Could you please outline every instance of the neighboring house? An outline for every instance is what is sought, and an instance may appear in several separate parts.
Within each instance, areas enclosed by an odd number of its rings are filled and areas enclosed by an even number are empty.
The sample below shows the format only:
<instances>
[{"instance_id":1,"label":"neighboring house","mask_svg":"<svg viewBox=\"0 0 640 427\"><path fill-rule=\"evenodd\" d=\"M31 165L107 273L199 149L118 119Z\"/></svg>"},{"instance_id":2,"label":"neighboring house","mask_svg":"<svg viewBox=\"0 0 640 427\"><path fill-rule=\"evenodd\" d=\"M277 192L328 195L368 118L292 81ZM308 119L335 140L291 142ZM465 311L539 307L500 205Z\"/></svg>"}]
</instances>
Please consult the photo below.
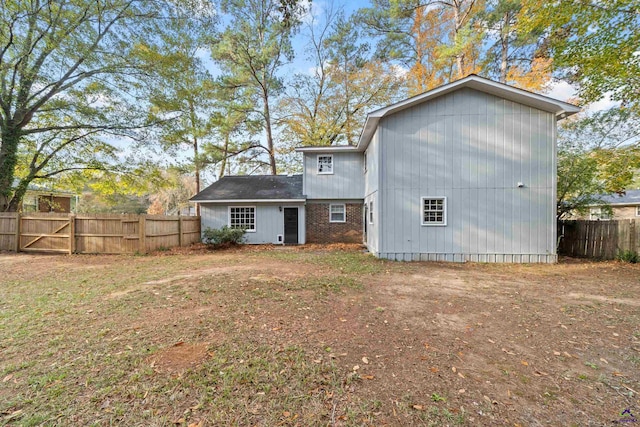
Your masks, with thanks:
<instances>
[{"instance_id":1,"label":"neighboring house","mask_svg":"<svg viewBox=\"0 0 640 427\"><path fill-rule=\"evenodd\" d=\"M636 219L640 219L640 192L639 188L634 190L627 190L624 195L610 195L602 196L600 199L610 207L610 212L602 206L591 206L589 210L589 215L582 219L599 220L605 220Z\"/></svg>"},{"instance_id":2,"label":"neighboring house","mask_svg":"<svg viewBox=\"0 0 640 427\"><path fill-rule=\"evenodd\" d=\"M20 210L25 213L32 212L47 212L66 213L75 212L78 197L75 193L53 190L49 190L35 186L30 186L24 196L22 202Z\"/></svg>"},{"instance_id":3,"label":"neighboring house","mask_svg":"<svg viewBox=\"0 0 640 427\"><path fill-rule=\"evenodd\" d=\"M472 75L465 78L370 113L356 146L305 147L296 149L303 154L303 176L225 177L191 199L201 204L202 227L249 226L249 243L296 243L292 234L288 240L285 230L295 214L298 225L297 243L313 242L364 242L371 253L378 257L400 260L433 260L495 262L556 262L556 121L580 111L576 106ZM264 190L273 185L273 193Z\"/></svg>"}]
</instances>

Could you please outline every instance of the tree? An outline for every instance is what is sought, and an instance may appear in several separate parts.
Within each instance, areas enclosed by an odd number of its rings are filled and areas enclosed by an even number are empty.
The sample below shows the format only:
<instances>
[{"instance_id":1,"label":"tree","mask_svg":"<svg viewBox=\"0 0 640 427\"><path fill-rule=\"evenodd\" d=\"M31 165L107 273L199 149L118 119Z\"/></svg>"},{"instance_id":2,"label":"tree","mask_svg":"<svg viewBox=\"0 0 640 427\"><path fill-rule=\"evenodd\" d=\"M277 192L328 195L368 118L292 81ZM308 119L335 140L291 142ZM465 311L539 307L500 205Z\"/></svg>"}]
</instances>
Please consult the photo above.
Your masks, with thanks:
<instances>
[{"instance_id":1,"label":"tree","mask_svg":"<svg viewBox=\"0 0 640 427\"><path fill-rule=\"evenodd\" d=\"M195 193L196 182L194 176L181 174L178 170L174 169L163 172L164 178L163 185L155 190L149 197L151 204L146 213L153 214L170 215L179 214L182 209L189 208L189 200Z\"/></svg>"},{"instance_id":2,"label":"tree","mask_svg":"<svg viewBox=\"0 0 640 427\"><path fill-rule=\"evenodd\" d=\"M393 97L399 95L403 79L395 75L389 63L372 57L369 45L360 41L360 31L354 20L346 20L342 12L335 13L329 8L320 22L313 18L305 28L309 42L308 51L309 59L314 62L313 73L298 73L289 86L289 90L281 104L281 110L288 112L283 121L285 126L284 134L292 146L345 144L354 145L366 118L367 110L388 104Z\"/></svg>"},{"instance_id":3,"label":"tree","mask_svg":"<svg viewBox=\"0 0 640 427\"><path fill-rule=\"evenodd\" d=\"M139 0L63 0L26 0L1 3L0 16L0 210L16 210L30 182L37 179L45 179L76 171L102 171L111 170L108 160L114 159L113 137L136 138L143 121L139 119L134 100L134 82L145 67L132 59L131 52L136 49L140 41L157 33L155 17L168 16L169 10L163 2L150 2ZM20 172L18 184L14 185L17 168ZM129 170L122 164L114 172Z\"/></svg>"},{"instance_id":4,"label":"tree","mask_svg":"<svg viewBox=\"0 0 640 427\"><path fill-rule=\"evenodd\" d=\"M640 113L640 56L637 51L640 44L640 13L637 0L579 0L544 2L533 0L523 0L519 18L523 24L520 28L521 33L526 33L536 28L546 28L550 51L557 69L562 72L564 78L578 85L578 95L586 102L591 102L601 99L608 93L613 100L619 100L628 107Z\"/></svg>"},{"instance_id":5,"label":"tree","mask_svg":"<svg viewBox=\"0 0 640 427\"><path fill-rule=\"evenodd\" d=\"M265 145L260 145L268 158L267 166L271 174L277 174L276 157L276 144L274 134L276 123L274 118L273 107L275 99L282 93L283 87L282 81L278 73L286 61L290 61L294 54L291 44L291 36L299 25L304 9L302 2L295 0L225 0L221 2L221 10L229 20L225 30L217 35L212 47L212 56L222 70L224 85L229 88L241 88L262 108L256 108L254 112L262 123L265 134Z\"/></svg>"},{"instance_id":6,"label":"tree","mask_svg":"<svg viewBox=\"0 0 640 427\"><path fill-rule=\"evenodd\" d=\"M150 103L150 116L159 123L157 137L165 151L175 157L186 148L191 151L192 156L186 159L189 171L194 173L195 185L192 196L200 191L202 163L200 159L201 144L211 141L213 134L212 118L216 104L215 99L218 88L217 82L205 67L202 58L208 38L215 28L215 11L204 9L193 19L178 19L167 22L161 38L149 40L150 44L138 53L145 62L156 64L147 84Z\"/></svg>"},{"instance_id":7,"label":"tree","mask_svg":"<svg viewBox=\"0 0 640 427\"><path fill-rule=\"evenodd\" d=\"M407 78L410 94L416 94L448 82L479 71L479 58L482 35L482 28L475 25L474 17L482 8L483 3L479 0L373 0L373 7L358 10L358 19L368 28L371 35L378 37L378 56L398 60L409 70Z\"/></svg>"},{"instance_id":8,"label":"tree","mask_svg":"<svg viewBox=\"0 0 640 427\"><path fill-rule=\"evenodd\" d=\"M560 128L558 144L558 173L557 210L558 218L566 217L575 211L584 213L589 205L604 204L602 196L615 193L622 194L633 182L634 174L640 167L640 119L627 108L614 108L609 110L595 113L578 120L570 121Z\"/></svg>"},{"instance_id":9,"label":"tree","mask_svg":"<svg viewBox=\"0 0 640 427\"><path fill-rule=\"evenodd\" d=\"M487 2L485 11L477 15L478 22L486 28L487 37L490 43L483 66L483 73L501 82L532 91L541 91L551 79L552 69L552 61L549 54L543 28L530 28L525 32L520 30L520 12L522 8L522 0L492 0Z\"/></svg>"}]
</instances>

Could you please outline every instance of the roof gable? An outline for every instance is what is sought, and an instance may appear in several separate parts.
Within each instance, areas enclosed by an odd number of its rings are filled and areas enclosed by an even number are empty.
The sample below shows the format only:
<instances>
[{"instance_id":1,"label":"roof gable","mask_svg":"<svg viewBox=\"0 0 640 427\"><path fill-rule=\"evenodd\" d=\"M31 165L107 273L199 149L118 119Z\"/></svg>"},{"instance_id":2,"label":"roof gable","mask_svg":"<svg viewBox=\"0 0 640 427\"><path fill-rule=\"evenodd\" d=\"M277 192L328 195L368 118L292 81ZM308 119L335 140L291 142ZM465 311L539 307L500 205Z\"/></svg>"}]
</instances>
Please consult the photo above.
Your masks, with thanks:
<instances>
[{"instance_id":1,"label":"roof gable","mask_svg":"<svg viewBox=\"0 0 640 427\"><path fill-rule=\"evenodd\" d=\"M486 93L524 105L554 114L559 118L567 117L580 111L579 107L556 99L530 92L474 75L470 75L462 79L442 86L369 113L364 126L357 145L358 151L364 151L372 138L379 122L382 118L464 88L469 88Z\"/></svg>"}]
</instances>

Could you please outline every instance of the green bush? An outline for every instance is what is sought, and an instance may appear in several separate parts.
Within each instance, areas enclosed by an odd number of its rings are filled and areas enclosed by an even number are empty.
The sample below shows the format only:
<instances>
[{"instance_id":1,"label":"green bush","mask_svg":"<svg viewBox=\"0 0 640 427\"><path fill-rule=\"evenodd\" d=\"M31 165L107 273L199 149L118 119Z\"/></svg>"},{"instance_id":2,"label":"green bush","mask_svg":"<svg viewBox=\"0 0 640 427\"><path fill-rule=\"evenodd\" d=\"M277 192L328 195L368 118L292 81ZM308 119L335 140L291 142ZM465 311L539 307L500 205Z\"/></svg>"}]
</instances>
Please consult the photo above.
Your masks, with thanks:
<instances>
[{"instance_id":1,"label":"green bush","mask_svg":"<svg viewBox=\"0 0 640 427\"><path fill-rule=\"evenodd\" d=\"M224 225L222 228L218 229L206 228L203 233L203 243L210 246L228 244L239 244L244 242L246 230L244 229L234 229Z\"/></svg>"},{"instance_id":2,"label":"green bush","mask_svg":"<svg viewBox=\"0 0 640 427\"><path fill-rule=\"evenodd\" d=\"M636 251L630 250L625 250L623 251L619 251L617 255L617 260L624 262L632 263L636 263L640 262L640 256Z\"/></svg>"}]
</instances>

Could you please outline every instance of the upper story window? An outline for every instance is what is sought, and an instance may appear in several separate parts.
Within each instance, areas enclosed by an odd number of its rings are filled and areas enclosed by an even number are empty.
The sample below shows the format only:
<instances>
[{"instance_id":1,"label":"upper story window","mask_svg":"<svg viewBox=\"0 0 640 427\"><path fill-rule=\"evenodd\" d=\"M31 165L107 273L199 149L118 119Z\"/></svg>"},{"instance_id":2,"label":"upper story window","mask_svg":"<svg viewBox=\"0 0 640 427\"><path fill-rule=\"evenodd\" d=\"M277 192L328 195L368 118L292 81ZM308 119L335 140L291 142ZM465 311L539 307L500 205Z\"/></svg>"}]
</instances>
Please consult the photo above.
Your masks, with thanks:
<instances>
[{"instance_id":1,"label":"upper story window","mask_svg":"<svg viewBox=\"0 0 640 427\"><path fill-rule=\"evenodd\" d=\"M446 225L446 197L422 197L422 225Z\"/></svg>"},{"instance_id":2,"label":"upper story window","mask_svg":"<svg viewBox=\"0 0 640 427\"><path fill-rule=\"evenodd\" d=\"M368 172L367 171L367 156L366 151L363 156L364 166L363 164L364 169L364 173Z\"/></svg>"},{"instance_id":3,"label":"upper story window","mask_svg":"<svg viewBox=\"0 0 640 427\"><path fill-rule=\"evenodd\" d=\"M639 216L640 218L640 206L637 206L636 209L636 216Z\"/></svg>"},{"instance_id":4,"label":"upper story window","mask_svg":"<svg viewBox=\"0 0 640 427\"><path fill-rule=\"evenodd\" d=\"M333 174L333 155L318 155L317 160L317 168L318 174Z\"/></svg>"},{"instance_id":5,"label":"upper story window","mask_svg":"<svg viewBox=\"0 0 640 427\"><path fill-rule=\"evenodd\" d=\"M369 215L369 224L373 224L374 222L373 202L374 201L370 201L369 203L369 207L368 211Z\"/></svg>"}]
</instances>

